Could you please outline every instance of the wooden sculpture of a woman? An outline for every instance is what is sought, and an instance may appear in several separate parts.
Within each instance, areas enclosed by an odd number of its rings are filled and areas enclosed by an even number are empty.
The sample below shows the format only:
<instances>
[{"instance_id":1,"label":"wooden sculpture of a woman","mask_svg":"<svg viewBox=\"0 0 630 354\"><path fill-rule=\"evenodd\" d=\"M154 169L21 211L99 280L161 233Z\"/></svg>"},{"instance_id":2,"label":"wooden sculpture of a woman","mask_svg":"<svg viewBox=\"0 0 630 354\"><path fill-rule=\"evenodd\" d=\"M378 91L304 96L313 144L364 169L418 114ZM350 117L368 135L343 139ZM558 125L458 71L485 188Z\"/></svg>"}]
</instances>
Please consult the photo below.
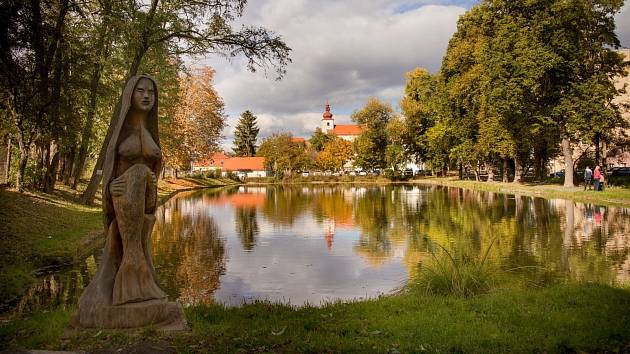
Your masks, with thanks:
<instances>
[{"instance_id":1,"label":"wooden sculpture of a woman","mask_svg":"<svg viewBox=\"0 0 630 354\"><path fill-rule=\"evenodd\" d=\"M167 296L158 286L151 253L151 234L155 220L154 216L157 200L157 177L161 169L162 158L158 130L158 97L157 86L150 76L141 75L132 77L127 83L120 101L120 112L117 120L114 124L103 168L103 208L106 243L95 277L81 295L77 310L70 323L71 327L128 328L152 325L177 328L185 326L180 306L167 300Z\"/></svg>"}]
</instances>

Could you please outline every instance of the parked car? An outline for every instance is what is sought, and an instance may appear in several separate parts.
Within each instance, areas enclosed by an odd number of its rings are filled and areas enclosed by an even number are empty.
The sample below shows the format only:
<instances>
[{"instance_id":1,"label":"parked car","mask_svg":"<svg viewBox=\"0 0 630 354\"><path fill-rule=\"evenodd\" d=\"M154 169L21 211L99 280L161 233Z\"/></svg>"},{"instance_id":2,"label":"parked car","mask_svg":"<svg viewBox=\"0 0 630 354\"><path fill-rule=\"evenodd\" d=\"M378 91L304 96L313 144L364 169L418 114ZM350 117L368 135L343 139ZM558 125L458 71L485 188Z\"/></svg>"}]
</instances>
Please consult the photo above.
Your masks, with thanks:
<instances>
[{"instance_id":1,"label":"parked car","mask_svg":"<svg viewBox=\"0 0 630 354\"><path fill-rule=\"evenodd\" d=\"M630 167L614 167L610 169L610 176L630 176Z\"/></svg>"},{"instance_id":2,"label":"parked car","mask_svg":"<svg viewBox=\"0 0 630 354\"><path fill-rule=\"evenodd\" d=\"M358 174L354 171L352 171L348 173L350 174L348 175L352 176L356 176Z\"/></svg>"},{"instance_id":3,"label":"parked car","mask_svg":"<svg viewBox=\"0 0 630 354\"><path fill-rule=\"evenodd\" d=\"M302 171L302 176L304 177L308 177L309 176L309 172L308 171L304 171L303 173Z\"/></svg>"},{"instance_id":4,"label":"parked car","mask_svg":"<svg viewBox=\"0 0 630 354\"><path fill-rule=\"evenodd\" d=\"M360 171L359 174L359 176L367 176L367 172L365 171Z\"/></svg>"},{"instance_id":5,"label":"parked car","mask_svg":"<svg viewBox=\"0 0 630 354\"><path fill-rule=\"evenodd\" d=\"M406 176L413 176L413 170L409 168L405 169L403 173L405 177Z\"/></svg>"},{"instance_id":6,"label":"parked car","mask_svg":"<svg viewBox=\"0 0 630 354\"><path fill-rule=\"evenodd\" d=\"M564 170L557 171L550 174L550 177L555 178L561 178L565 177L565 170L563 169Z\"/></svg>"},{"instance_id":7,"label":"parked car","mask_svg":"<svg viewBox=\"0 0 630 354\"><path fill-rule=\"evenodd\" d=\"M333 174L332 172L332 176L338 176L342 175L338 172L334 172Z\"/></svg>"}]
</instances>

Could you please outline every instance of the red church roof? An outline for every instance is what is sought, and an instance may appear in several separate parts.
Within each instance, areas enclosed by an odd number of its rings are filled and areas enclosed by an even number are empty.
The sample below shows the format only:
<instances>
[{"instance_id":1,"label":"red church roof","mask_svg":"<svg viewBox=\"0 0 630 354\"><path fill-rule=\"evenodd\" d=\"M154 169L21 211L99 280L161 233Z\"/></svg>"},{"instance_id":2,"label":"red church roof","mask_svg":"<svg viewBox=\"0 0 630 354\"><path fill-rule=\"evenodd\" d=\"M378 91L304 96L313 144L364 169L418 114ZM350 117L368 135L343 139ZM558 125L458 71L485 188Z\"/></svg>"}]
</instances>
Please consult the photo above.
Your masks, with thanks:
<instances>
[{"instance_id":1,"label":"red church roof","mask_svg":"<svg viewBox=\"0 0 630 354\"><path fill-rule=\"evenodd\" d=\"M333 131L334 134L339 136L344 135L358 135L360 134L362 130L360 126L356 125L335 125Z\"/></svg>"},{"instance_id":2,"label":"red church roof","mask_svg":"<svg viewBox=\"0 0 630 354\"><path fill-rule=\"evenodd\" d=\"M292 137L291 140L294 143L305 143L305 138L299 137Z\"/></svg>"}]
</instances>

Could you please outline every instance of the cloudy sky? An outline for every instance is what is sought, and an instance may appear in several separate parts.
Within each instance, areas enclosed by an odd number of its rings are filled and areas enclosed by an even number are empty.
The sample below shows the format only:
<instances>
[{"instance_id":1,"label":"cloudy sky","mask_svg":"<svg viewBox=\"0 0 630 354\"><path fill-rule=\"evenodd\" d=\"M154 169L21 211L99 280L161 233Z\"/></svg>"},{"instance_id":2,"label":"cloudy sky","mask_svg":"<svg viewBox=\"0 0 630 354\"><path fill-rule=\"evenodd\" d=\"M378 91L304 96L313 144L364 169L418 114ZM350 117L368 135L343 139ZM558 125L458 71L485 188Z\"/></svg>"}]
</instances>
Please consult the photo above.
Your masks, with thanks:
<instances>
[{"instance_id":1,"label":"cloudy sky","mask_svg":"<svg viewBox=\"0 0 630 354\"><path fill-rule=\"evenodd\" d=\"M370 96L390 102L397 109L404 87L404 73L418 66L427 68L432 72L437 71L449 39L455 30L458 17L474 4L476 0L253 0L248 5L243 19L244 23L263 26L278 33L292 49L291 57L293 61L287 68L287 74L283 80L275 82L273 71L266 78L263 72L249 73L242 60L237 59L230 62L219 58L210 58L199 61L216 69L215 87L224 100L229 116L223 146L227 151L231 151L234 128L241 113L249 108L257 117L260 130L259 139L277 132L290 132L294 135L308 138L319 124L326 100L330 102L336 123L350 123L350 114L361 107ZM630 48L630 1L617 18L618 33L623 45Z\"/></svg>"}]
</instances>

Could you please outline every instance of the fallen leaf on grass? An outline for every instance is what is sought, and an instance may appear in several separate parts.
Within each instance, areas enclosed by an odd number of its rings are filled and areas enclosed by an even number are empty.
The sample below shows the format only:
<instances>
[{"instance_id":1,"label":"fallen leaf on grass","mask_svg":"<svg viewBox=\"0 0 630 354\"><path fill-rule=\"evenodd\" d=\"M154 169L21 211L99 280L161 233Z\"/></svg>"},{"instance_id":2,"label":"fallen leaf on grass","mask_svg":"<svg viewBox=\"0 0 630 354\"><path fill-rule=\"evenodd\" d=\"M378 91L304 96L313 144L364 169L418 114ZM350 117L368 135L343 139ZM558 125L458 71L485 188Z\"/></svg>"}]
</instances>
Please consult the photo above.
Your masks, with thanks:
<instances>
[{"instance_id":1,"label":"fallen leaf on grass","mask_svg":"<svg viewBox=\"0 0 630 354\"><path fill-rule=\"evenodd\" d=\"M279 332L276 332L272 331L271 334L275 336L278 336L283 334L287 327L288 326L284 326Z\"/></svg>"}]
</instances>

